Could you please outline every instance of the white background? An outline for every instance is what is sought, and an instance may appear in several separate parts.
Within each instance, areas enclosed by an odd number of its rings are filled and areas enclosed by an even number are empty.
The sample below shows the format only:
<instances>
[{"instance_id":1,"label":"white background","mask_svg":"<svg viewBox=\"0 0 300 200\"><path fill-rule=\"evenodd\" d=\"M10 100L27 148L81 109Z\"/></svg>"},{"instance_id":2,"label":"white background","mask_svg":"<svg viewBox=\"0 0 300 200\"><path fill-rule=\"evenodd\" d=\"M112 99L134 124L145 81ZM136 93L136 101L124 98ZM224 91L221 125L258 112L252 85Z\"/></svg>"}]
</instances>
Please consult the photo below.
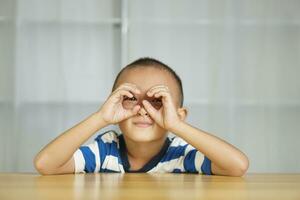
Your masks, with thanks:
<instances>
[{"instance_id":1,"label":"white background","mask_svg":"<svg viewBox=\"0 0 300 200\"><path fill-rule=\"evenodd\" d=\"M0 171L34 172L32 161L34 155L45 145L61 133L79 122L98 109L109 94L116 74L124 65L140 57L148 56L156 58L171 66L182 78L185 95L185 105L190 110L188 122L199 128L212 133L235 145L247 154L250 160L249 172L300 172L300 150L299 146L300 134L300 1L296 0L169 0L131 0L125 1L113 0L0 0Z\"/></svg>"}]
</instances>

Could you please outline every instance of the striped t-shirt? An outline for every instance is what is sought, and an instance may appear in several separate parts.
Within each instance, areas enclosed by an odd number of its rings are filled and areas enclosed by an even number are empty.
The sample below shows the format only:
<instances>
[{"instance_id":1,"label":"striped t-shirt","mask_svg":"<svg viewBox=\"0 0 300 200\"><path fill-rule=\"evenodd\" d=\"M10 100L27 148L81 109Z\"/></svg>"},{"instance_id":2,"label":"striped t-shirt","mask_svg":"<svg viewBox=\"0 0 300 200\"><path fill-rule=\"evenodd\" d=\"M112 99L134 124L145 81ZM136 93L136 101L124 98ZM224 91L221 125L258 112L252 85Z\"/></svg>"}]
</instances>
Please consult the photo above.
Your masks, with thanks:
<instances>
[{"instance_id":1,"label":"striped t-shirt","mask_svg":"<svg viewBox=\"0 0 300 200\"><path fill-rule=\"evenodd\" d=\"M123 135L118 135L115 131L111 130L99 135L95 138L94 142L88 145L80 147L73 155L75 162L75 173L81 173L116 172L122 173L135 172L158 173L201 173L211 175L211 161L200 152L181 138L176 136L174 137L167 137L163 146L159 153L155 156L139 170L130 170L130 166L127 155L126 144Z\"/></svg>"}]
</instances>

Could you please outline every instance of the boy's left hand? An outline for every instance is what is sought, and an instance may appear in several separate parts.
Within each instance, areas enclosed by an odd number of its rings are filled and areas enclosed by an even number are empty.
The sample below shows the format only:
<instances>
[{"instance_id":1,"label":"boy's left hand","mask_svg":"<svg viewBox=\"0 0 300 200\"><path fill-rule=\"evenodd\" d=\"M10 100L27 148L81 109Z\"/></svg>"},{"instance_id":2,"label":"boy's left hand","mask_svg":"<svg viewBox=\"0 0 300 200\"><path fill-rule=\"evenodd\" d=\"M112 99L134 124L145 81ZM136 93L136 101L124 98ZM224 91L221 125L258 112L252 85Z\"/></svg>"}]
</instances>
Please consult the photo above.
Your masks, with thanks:
<instances>
[{"instance_id":1,"label":"boy's left hand","mask_svg":"<svg viewBox=\"0 0 300 200\"><path fill-rule=\"evenodd\" d=\"M143 100L143 105L146 110L158 125L165 129L170 131L172 129L181 122L182 122L177 113L176 107L174 104L171 93L170 92L168 87L164 85L158 85L153 87L148 91L146 95L150 97L154 96L152 97L158 98L162 97L162 102L163 106L158 110L155 109L147 100Z\"/></svg>"}]
</instances>

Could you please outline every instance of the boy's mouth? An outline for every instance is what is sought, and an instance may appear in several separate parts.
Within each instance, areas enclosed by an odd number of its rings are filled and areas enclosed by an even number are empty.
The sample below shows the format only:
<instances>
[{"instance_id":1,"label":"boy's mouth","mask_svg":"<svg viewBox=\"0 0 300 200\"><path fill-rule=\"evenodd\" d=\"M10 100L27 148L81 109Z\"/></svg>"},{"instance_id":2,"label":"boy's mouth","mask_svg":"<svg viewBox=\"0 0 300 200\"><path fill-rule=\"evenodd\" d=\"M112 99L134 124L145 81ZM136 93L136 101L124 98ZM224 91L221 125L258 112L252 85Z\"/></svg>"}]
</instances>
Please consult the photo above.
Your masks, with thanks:
<instances>
[{"instance_id":1,"label":"boy's mouth","mask_svg":"<svg viewBox=\"0 0 300 200\"><path fill-rule=\"evenodd\" d=\"M134 123L135 126L142 128L146 128L152 126L152 123L140 122Z\"/></svg>"},{"instance_id":2,"label":"boy's mouth","mask_svg":"<svg viewBox=\"0 0 300 200\"><path fill-rule=\"evenodd\" d=\"M151 119L145 118L144 119L134 120L133 123L134 125L141 128L145 128L149 127L153 125L153 121Z\"/></svg>"}]
</instances>

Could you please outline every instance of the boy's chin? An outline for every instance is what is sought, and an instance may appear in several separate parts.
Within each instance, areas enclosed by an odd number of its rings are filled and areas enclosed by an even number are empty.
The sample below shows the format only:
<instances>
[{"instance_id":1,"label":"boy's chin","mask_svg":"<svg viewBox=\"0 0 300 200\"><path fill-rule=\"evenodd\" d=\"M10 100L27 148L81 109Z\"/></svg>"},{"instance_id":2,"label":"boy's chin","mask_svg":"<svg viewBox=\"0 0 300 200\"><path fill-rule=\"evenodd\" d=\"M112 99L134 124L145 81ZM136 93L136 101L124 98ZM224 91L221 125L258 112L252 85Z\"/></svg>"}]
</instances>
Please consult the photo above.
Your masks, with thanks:
<instances>
[{"instance_id":1,"label":"boy's chin","mask_svg":"<svg viewBox=\"0 0 300 200\"><path fill-rule=\"evenodd\" d=\"M153 131L150 126L150 128L146 128L141 130L137 129L136 130L132 130L130 134L126 134L126 135L129 139L134 141L137 142L149 142L157 140L161 138L163 136L161 135L153 132Z\"/></svg>"},{"instance_id":2,"label":"boy's chin","mask_svg":"<svg viewBox=\"0 0 300 200\"><path fill-rule=\"evenodd\" d=\"M129 121L125 122L127 123L123 123L119 124L119 127L122 133L129 139L136 142L151 142L163 138L167 132L159 127L158 125L154 123L149 126L137 125Z\"/></svg>"}]
</instances>

